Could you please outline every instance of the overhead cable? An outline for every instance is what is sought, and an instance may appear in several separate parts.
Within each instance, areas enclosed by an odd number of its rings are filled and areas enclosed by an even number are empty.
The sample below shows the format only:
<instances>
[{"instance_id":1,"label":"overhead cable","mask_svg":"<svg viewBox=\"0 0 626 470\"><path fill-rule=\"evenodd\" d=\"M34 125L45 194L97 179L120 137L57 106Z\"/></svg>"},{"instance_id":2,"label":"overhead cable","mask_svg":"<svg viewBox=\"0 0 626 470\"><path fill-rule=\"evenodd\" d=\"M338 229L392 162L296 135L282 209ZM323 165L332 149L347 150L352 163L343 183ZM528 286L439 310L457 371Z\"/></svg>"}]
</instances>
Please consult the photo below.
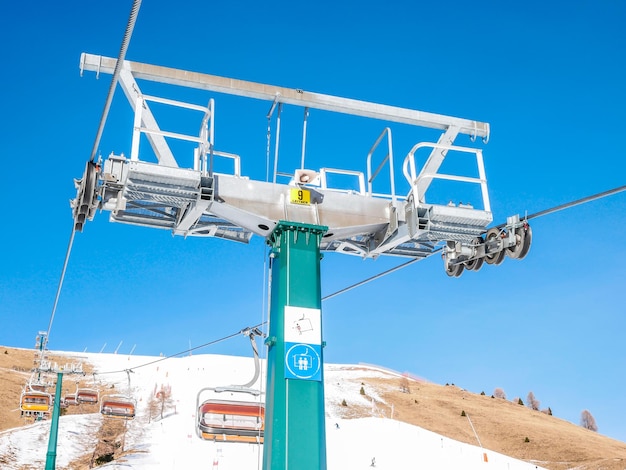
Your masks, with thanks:
<instances>
[{"instance_id":1,"label":"overhead cable","mask_svg":"<svg viewBox=\"0 0 626 470\"><path fill-rule=\"evenodd\" d=\"M626 191L626 186L622 186L589 196L548 209L540 211L523 218L526 220L536 218L579 205L616 194L621 192ZM322 297L322 301L327 300L377 279L406 267L414 263L423 259L424 258L416 258L371 277L342 289L326 296ZM501 224L495 227L502 228L507 224ZM432 252L433 254L442 249L440 248Z\"/></svg>"},{"instance_id":2,"label":"overhead cable","mask_svg":"<svg viewBox=\"0 0 626 470\"><path fill-rule=\"evenodd\" d=\"M327 300L360 286L392 273L406 267L419 261L424 258L416 258L411 260L366 279L355 284L349 286L326 296L322 297L321 301ZM441 247L431 253L433 254L436 252L441 250Z\"/></svg>"},{"instance_id":3,"label":"overhead cable","mask_svg":"<svg viewBox=\"0 0 626 470\"><path fill-rule=\"evenodd\" d=\"M583 198L548 209L529 215L524 219L530 219L539 217L582 204L613 195L626 190L626 186L623 186L616 188Z\"/></svg>"},{"instance_id":4,"label":"overhead cable","mask_svg":"<svg viewBox=\"0 0 626 470\"><path fill-rule=\"evenodd\" d=\"M115 70L101 119L98 131L91 154L90 161L94 161L106 119L111 103L114 91L119 75L119 70L124 59L136 20L140 5L142 0L134 0L127 26L124 36ZM71 251L76 230L73 223L73 227L70 238L60 279L58 286L52 311L47 331L47 340L49 342L50 334L58 303ZM45 349L45 346L42 350L42 356Z\"/></svg>"},{"instance_id":5,"label":"overhead cable","mask_svg":"<svg viewBox=\"0 0 626 470\"><path fill-rule=\"evenodd\" d=\"M107 118L122 65L125 58L130 40L135 24L139 9L141 4L141 0L134 0L129 17L127 25L118 56L111 81L106 101L100 121L99 126L90 157L90 162L94 161Z\"/></svg>"},{"instance_id":6,"label":"overhead cable","mask_svg":"<svg viewBox=\"0 0 626 470\"><path fill-rule=\"evenodd\" d=\"M48 342L59 299L64 279L70 256L74 238L76 232L74 228L74 224L72 220L72 230L70 238L66 252L66 254L56 294L50 318L46 336L46 342ZM43 357L45 349L45 345L41 349L41 356Z\"/></svg>"},{"instance_id":7,"label":"overhead cable","mask_svg":"<svg viewBox=\"0 0 626 470\"><path fill-rule=\"evenodd\" d=\"M263 322L251 327L245 328L235 333L229 335L203 344L168 356L164 357L145 363L125 369L116 370L114 371L98 372L97 375L105 375L131 371L157 363L198 350L227 340L244 333L247 330L257 328L262 326L268 322Z\"/></svg>"}]
</instances>

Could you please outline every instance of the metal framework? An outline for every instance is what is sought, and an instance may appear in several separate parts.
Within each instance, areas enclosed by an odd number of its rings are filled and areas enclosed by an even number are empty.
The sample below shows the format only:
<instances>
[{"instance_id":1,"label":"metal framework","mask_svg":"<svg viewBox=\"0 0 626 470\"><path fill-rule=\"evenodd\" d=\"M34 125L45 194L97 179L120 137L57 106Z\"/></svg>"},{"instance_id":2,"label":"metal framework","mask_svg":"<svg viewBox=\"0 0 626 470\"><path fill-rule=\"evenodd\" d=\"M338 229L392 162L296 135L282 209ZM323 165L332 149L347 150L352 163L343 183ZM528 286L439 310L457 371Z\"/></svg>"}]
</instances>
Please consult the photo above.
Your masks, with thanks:
<instances>
[{"instance_id":1,"label":"metal framework","mask_svg":"<svg viewBox=\"0 0 626 470\"><path fill-rule=\"evenodd\" d=\"M111 154L105 161L88 162L83 178L76 181L77 197L72 202L76 230L82 231L85 220L91 220L98 209L109 211L111 221L170 230L174 235L212 237L247 243L254 234L268 239L280 220L329 227L320 245L321 252L334 252L370 258L386 255L421 259L442 251L446 273L456 277L465 269L478 270L484 262L499 264L506 254L519 259L528 252L531 237L527 222L516 216L486 235L492 216L481 149L453 145L458 134L489 140L489 125L485 123L391 106L134 62L124 61L120 68L119 83L135 113L130 157ZM145 80L270 101L272 105L270 114L278 107L278 118L283 104L305 107L304 143L309 108L443 130L438 142L418 142L402 160L402 173L410 188L408 194L400 196L395 193L394 162L391 127L384 129L366 156L366 173L346 169L322 168L316 170L296 169L287 184L276 183L276 173L272 182L252 180L242 175L239 155L214 149L214 97L204 106L143 94L137 80ZM428 189L434 180L446 180L478 186L482 200L479 209L467 204L433 204L427 202ZM198 134L188 135L161 129L151 109L152 102L200 113ZM475 159L479 177L440 173L440 168L447 156L453 154ZM81 72L114 73L116 59L82 53L80 64ZM196 144L191 167L181 167L169 143L171 138ZM358 190L329 187L329 176L337 174L356 178ZM389 174L390 195L373 193L373 181L384 172ZM141 136L146 137L157 160L152 162L142 158ZM228 159L234 169L228 174L213 171L216 159ZM374 153L385 139L387 143L387 154L375 169ZM426 148L430 153L421 170L416 167L415 152Z\"/></svg>"},{"instance_id":2,"label":"metal framework","mask_svg":"<svg viewBox=\"0 0 626 470\"><path fill-rule=\"evenodd\" d=\"M77 196L72 202L75 231L81 231L98 209L110 211L112 221L170 230L174 235L214 237L247 243L254 234L263 237L271 248L272 282L267 367L267 392L263 418L260 407L242 410L240 403L205 401L201 406L199 391L197 431L202 438L261 441L263 435L263 469L326 469L320 271L321 252L334 252L370 258L386 255L423 259L441 250L447 275L459 276L464 269L478 270L484 262L498 265L507 253L513 258L523 258L530 248L531 233L528 224L517 216L509 217L505 225L488 229L492 216L481 149L454 145L458 133L489 140L489 124L390 106L139 63L83 54L81 58L81 70L109 73L119 70L119 82L135 113L130 157L111 154L106 160L88 161L83 178L76 181ZM242 175L239 155L214 149L214 97L204 106L143 94L137 81L141 79L270 101L268 124L277 109L274 175L272 181L254 181ZM375 141L366 157L366 172L334 168L306 169L303 162L309 109L317 109L442 130L439 140L433 143L416 143L402 160L402 173L410 189L405 196L397 196L391 128L387 126ZM301 163L285 184L276 182L281 110L284 104L304 107ZM435 179L476 186L482 202L478 209L469 204L436 204L427 202L428 191ZM193 135L161 129L151 109L152 103L201 113L199 132ZM446 174L440 171L444 160L452 153L475 159L478 176ZM195 145L191 167L182 167L168 140L184 140ZM373 193L373 182L383 171L388 172L390 194ZM338 175L355 179L357 189L331 186L329 177ZM215 159L227 159L233 164L231 173L219 173L214 170ZM147 138L157 162L149 161L140 147L143 135ZM429 156L418 173L415 152L428 148ZM388 152L375 166L374 155L384 141ZM222 421L215 421L216 412L222 415Z\"/></svg>"}]
</instances>

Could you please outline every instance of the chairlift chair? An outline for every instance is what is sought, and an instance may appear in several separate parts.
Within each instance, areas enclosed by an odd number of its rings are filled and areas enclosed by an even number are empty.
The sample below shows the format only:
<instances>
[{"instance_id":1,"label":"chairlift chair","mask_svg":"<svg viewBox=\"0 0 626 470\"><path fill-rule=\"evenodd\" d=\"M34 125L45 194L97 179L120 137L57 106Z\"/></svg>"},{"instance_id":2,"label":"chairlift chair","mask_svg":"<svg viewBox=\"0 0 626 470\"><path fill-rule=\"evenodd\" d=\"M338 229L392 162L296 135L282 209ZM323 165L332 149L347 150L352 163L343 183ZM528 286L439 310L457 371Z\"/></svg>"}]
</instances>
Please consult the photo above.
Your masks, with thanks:
<instances>
[{"instance_id":1,"label":"chairlift chair","mask_svg":"<svg viewBox=\"0 0 626 470\"><path fill-rule=\"evenodd\" d=\"M264 429L265 405L262 403L225 400L207 400L200 407L198 411L198 432L201 439L225 442L236 442L263 443Z\"/></svg>"},{"instance_id":2,"label":"chairlift chair","mask_svg":"<svg viewBox=\"0 0 626 470\"><path fill-rule=\"evenodd\" d=\"M136 401L130 397L122 395L110 395L102 398L100 411L103 416L113 418L130 420L134 419L136 411Z\"/></svg>"},{"instance_id":3,"label":"chairlift chair","mask_svg":"<svg viewBox=\"0 0 626 470\"><path fill-rule=\"evenodd\" d=\"M68 394L70 395L66 395L63 400L67 405L71 406L75 406L79 404L78 402L75 394Z\"/></svg>"},{"instance_id":4,"label":"chairlift chair","mask_svg":"<svg viewBox=\"0 0 626 470\"><path fill-rule=\"evenodd\" d=\"M24 390L21 395L20 404L20 409L22 413L28 415L36 413L45 413L49 411L52 403L51 394L43 392L30 390Z\"/></svg>"},{"instance_id":5,"label":"chairlift chair","mask_svg":"<svg viewBox=\"0 0 626 470\"><path fill-rule=\"evenodd\" d=\"M241 333L249 337L254 354L255 366L255 371L252 379L247 384L203 388L198 392L196 405L197 415L196 430L199 437L203 439L224 442L244 442L262 444L264 435L265 405L262 401L242 400L218 398L220 394L230 393L230 398L243 394L261 396L260 390L250 388L257 381L260 374L260 368L258 351L254 337L263 333L257 328L245 328ZM207 392L211 392L211 397L207 398ZM201 403L201 397L206 398Z\"/></svg>"},{"instance_id":6,"label":"chairlift chair","mask_svg":"<svg viewBox=\"0 0 626 470\"><path fill-rule=\"evenodd\" d=\"M45 392L46 390L46 386L43 384L38 383L32 384L34 383L29 383L28 386L29 390L35 392Z\"/></svg>"},{"instance_id":7,"label":"chairlift chair","mask_svg":"<svg viewBox=\"0 0 626 470\"><path fill-rule=\"evenodd\" d=\"M89 388L78 388L75 394L76 402L79 404L94 404L98 403L99 399L99 394L98 390Z\"/></svg>"}]
</instances>

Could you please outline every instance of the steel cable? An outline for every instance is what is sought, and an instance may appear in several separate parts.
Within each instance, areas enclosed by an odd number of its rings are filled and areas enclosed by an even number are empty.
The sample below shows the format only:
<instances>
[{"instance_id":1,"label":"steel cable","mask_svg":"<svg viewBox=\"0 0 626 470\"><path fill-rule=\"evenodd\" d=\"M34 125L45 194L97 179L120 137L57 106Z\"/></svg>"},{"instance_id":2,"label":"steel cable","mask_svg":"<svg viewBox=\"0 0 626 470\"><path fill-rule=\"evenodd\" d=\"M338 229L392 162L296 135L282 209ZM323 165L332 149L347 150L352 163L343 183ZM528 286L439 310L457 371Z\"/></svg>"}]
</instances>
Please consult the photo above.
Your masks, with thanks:
<instances>
[{"instance_id":1,"label":"steel cable","mask_svg":"<svg viewBox=\"0 0 626 470\"><path fill-rule=\"evenodd\" d=\"M109 88L108 94L100 121L90 158L90 162L94 161L111 104L123 62L125 58L130 40L135 24L139 9L141 4L141 0L134 0L127 25L114 71Z\"/></svg>"},{"instance_id":2,"label":"steel cable","mask_svg":"<svg viewBox=\"0 0 626 470\"><path fill-rule=\"evenodd\" d=\"M134 0L120 50L113 77L110 86L107 98L94 144L91 154L90 161L93 162L95 157L105 123L119 75L119 71L124 60L141 3L141 0ZM60 295L71 251L76 230L73 221L73 226L66 254L64 263L53 306L47 331L46 342L48 342ZM42 359L46 348L44 346L41 353Z\"/></svg>"},{"instance_id":3,"label":"steel cable","mask_svg":"<svg viewBox=\"0 0 626 470\"><path fill-rule=\"evenodd\" d=\"M135 366L124 369L116 370L112 371L98 372L97 375L103 375L114 374L131 371L173 358L200 349L225 341L241 334L242 334L245 329L244 329L234 333L226 336L203 344L180 352ZM249 329L258 328L268 322L264 322L253 326Z\"/></svg>"},{"instance_id":4,"label":"steel cable","mask_svg":"<svg viewBox=\"0 0 626 470\"><path fill-rule=\"evenodd\" d=\"M548 209L534 213L524 218L527 220L539 217L582 204L606 197L626 190L626 186L622 186L617 188L616 188L583 198Z\"/></svg>"},{"instance_id":5,"label":"steel cable","mask_svg":"<svg viewBox=\"0 0 626 470\"><path fill-rule=\"evenodd\" d=\"M527 216L522 219L524 220L528 220L546 215L582 204L613 195L626 190L626 186L621 186L616 188L589 196L567 203L562 204L549 209L543 210ZM392 273L423 259L424 258L416 258L364 280L344 288L331 294L322 297L322 301L327 300L384 276ZM506 224L501 224L495 227L500 228L506 226ZM432 252L431 255L442 249L440 248Z\"/></svg>"},{"instance_id":6,"label":"steel cable","mask_svg":"<svg viewBox=\"0 0 626 470\"><path fill-rule=\"evenodd\" d=\"M70 256L74 238L76 232L74 228L74 224L72 221L72 230L63 266L62 271L57 289L54 303L50 318L45 341L49 341L49 338L59 299L66 271ZM41 355L43 359L45 348L45 343L41 349Z\"/></svg>"}]
</instances>

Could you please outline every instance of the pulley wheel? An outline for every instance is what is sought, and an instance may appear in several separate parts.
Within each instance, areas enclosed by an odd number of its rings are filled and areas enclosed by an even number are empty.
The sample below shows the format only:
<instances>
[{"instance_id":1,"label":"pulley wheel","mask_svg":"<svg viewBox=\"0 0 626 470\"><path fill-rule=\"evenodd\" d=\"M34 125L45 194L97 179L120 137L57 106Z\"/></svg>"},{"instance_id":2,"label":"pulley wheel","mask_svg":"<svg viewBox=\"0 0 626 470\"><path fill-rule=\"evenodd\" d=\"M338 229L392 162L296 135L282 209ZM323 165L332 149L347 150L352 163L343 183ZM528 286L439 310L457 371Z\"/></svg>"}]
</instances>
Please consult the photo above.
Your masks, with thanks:
<instances>
[{"instance_id":1,"label":"pulley wheel","mask_svg":"<svg viewBox=\"0 0 626 470\"><path fill-rule=\"evenodd\" d=\"M502 263L504 259L505 255L505 250L501 250L494 253L486 254L484 260L489 264L498 265ZM500 239L500 230L494 227L488 230L486 234L485 239L486 243L496 240ZM499 245L502 243L498 243Z\"/></svg>"},{"instance_id":2,"label":"pulley wheel","mask_svg":"<svg viewBox=\"0 0 626 470\"><path fill-rule=\"evenodd\" d=\"M524 248L525 245L526 231L524 226L515 229L515 237L516 243L505 250L506 254L511 258L515 259L519 259Z\"/></svg>"},{"instance_id":3,"label":"pulley wheel","mask_svg":"<svg viewBox=\"0 0 626 470\"><path fill-rule=\"evenodd\" d=\"M447 275L451 277L459 277L462 273L464 268L463 263L459 263L457 264L448 264L445 269Z\"/></svg>"},{"instance_id":4,"label":"pulley wheel","mask_svg":"<svg viewBox=\"0 0 626 470\"><path fill-rule=\"evenodd\" d=\"M529 224L522 228L524 229L525 233L523 246L520 252L518 259L524 259L528 253L529 252L532 240L532 230Z\"/></svg>"},{"instance_id":5,"label":"pulley wheel","mask_svg":"<svg viewBox=\"0 0 626 470\"><path fill-rule=\"evenodd\" d=\"M482 266L484 262L484 257L478 257L480 258L475 258L464 262L464 267L469 270L478 271ZM480 244L484 244L482 237L478 237L473 240L473 243L477 245Z\"/></svg>"}]
</instances>

